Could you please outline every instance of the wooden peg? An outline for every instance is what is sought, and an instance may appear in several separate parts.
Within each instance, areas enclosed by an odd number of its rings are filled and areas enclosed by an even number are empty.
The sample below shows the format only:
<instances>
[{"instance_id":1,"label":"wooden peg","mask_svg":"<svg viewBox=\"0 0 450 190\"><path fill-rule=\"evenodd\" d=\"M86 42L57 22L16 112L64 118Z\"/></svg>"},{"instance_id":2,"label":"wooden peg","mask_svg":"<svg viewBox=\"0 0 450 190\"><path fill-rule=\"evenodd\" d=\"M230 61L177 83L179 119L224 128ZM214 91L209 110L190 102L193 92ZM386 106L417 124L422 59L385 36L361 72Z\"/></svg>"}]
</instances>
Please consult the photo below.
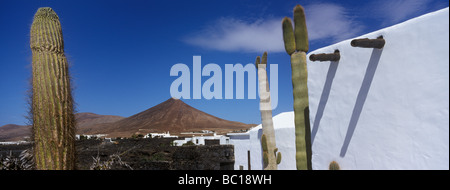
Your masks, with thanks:
<instances>
[{"instance_id":1,"label":"wooden peg","mask_svg":"<svg viewBox=\"0 0 450 190\"><path fill-rule=\"evenodd\" d=\"M383 36L381 36L376 39L370 39L366 38L360 39L355 39L351 41L351 46L355 47L370 48L375 48L379 49L383 48L385 44L385 39L384 41Z\"/></svg>"},{"instance_id":2,"label":"wooden peg","mask_svg":"<svg viewBox=\"0 0 450 190\"><path fill-rule=\"evenodd\" d=\"M324 54L326 53L318 54L314 54L310 55L309 59L312 61L339 61L340 59L340 54L339 50L335 50L335 52L334 53Z\"/></svg>"}]
</instances>

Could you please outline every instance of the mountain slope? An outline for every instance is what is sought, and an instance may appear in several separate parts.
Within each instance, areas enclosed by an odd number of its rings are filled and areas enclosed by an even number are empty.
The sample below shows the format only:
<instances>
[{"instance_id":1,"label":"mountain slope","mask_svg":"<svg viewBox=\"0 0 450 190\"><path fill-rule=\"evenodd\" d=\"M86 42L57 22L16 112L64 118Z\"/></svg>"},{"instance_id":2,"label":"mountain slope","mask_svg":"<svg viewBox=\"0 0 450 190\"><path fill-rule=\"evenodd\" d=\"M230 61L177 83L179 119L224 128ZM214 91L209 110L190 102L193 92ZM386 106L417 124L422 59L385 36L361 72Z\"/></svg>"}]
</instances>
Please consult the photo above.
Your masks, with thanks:
<instances>
[{"instance_id":1,"label":"mountain slope","mask_svg":"<svg viewBox=\"0 0 450 190\"><path fill-rule=\"evenodd\" d=\"M31 135L31 126L27 125L23 125L7 124L8 125L1 126L0 129L0 142L3 141L16 141L23 140L27 137L30 137Z\"/></svg>"},{"instance_id":2,"label":"mountain slope","mask_svg":"<svg viewBox=\"0 0 450 190\"><path fill-rule=\"evenodd\" d=\"M170 98L164 102L144 111L114 123L106 124L101 124L101 126L97 126L99 130L96 132L99 134L108 134L111 136L130 136L137 132L145 133L154 132L165 132L169 131L172 134L178 134L184 132L192 132L204 130L210 130L219 133L224 133L235 130L247 129L256 125L250 124L246 124L238 122L225 120L211 115L194 108L190 106L178 99Z\"/></svg>"},{"instance_id":3,"label":"mountain slope","mask_svg":"<svg viewBox=\"0 0 450 190\"><path fill-rule=\"evenodd\" d=\"M99 124L110 123L116 122L125 118L125 117L110 115L100 115L92 113L86 112L82 113L79 113L75 114L76 119L77 123L77 129L76 133L79 134L89 134L94 130L95 132L95 127L99 125Z\"/></svg>"},{"instance_id":4,"label":"mountain slope","mask_svg":"<svg viewBox=\"0 0 450 190\"><path fill-rule=\"evenodd\" d=\"M77 129L76 133L79 134L84 134L84 133L88 134L96 125L104 123L110 123L118 121L124 118L120 116L106 115L100 115L92 113L86 113L76 113L75 116L77 123ZM23 140L27 137L31 137L31 126L27 125L21 125L9 124L0 127L0 141L16 141Z\"/></svg>"},{"instance_id":5,"label":"mountain slope","mask_svg":"<svg viewBox=\"0 0 450 190\"><path fill-rule=\"evenodd\" d=\"M165 132L169 131L172 134L179 134L185 132L196 132L204 130L214 131L219 134L223 134L232 131L237 130L248 129L255 126L254 124L246 124L238 122L225 120L206 113L188 105L181 100L170 98L170 99L144 111L127 118L109 115L100 115L92 113L79 113L75 114L77 123L77 129L76 134L107 134L111 137L129 137L137 133L145 134L152 132ZM31 136L31 126L10 125L6 125L0 128L0 141L13 141L22 140L27 136Z\"/></svg>"}]
</instances>

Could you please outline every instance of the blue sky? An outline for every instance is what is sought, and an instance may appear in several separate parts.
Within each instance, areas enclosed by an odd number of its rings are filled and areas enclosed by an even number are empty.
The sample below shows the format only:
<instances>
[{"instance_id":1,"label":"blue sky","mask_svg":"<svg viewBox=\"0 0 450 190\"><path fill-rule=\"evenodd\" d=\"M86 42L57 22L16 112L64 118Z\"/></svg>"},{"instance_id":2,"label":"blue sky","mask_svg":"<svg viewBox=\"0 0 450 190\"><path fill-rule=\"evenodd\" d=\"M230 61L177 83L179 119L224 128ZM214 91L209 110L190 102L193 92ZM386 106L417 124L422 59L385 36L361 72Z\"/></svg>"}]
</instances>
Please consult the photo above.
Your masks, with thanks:
<instances>
[{"instance_id":1,"label":"blue sky","mask_svg":"<svg viewBox=\"0 0 450 190\"><path fill-rule=\"evenodd\" d=\"M80 0L76 1L24 0L0 0L0 126L11 123L24 124L27 110L26 93L31 75L31 51L29 45L29 32L34 14L39 7L52 7L59 16L63 29L66 55L71 65L70 69L75 89L74 94L78 112L90 112L107 115L118 115L127 117L150 108L170 98L170 85L177 77L169 76L170 68L177 63L184 63L192 69L192 56L201 54L203 66L209 63L217 63L223 70L225 64L244 64L253 63L256 57L268 50L268 64L278 64L278 107L273 111L273 115L293 110L290 58L284 51L281 32L281 19L286 16L292 17L292 9L297 4L303 5L306 13L310 42L310 51L405 21L414 17L450 6L447 0L388 0L342 1L321 0L317 1L296 1L290 0L280 1L258 0L222 1L204 0L187 1L101 0L94 1ZM245 100L183 100L191 106L221 118L248 123L260 123L259 99L247 99L247 95ZM210 77L201 77L203 82Z\"/></svg>"}]
</instances>

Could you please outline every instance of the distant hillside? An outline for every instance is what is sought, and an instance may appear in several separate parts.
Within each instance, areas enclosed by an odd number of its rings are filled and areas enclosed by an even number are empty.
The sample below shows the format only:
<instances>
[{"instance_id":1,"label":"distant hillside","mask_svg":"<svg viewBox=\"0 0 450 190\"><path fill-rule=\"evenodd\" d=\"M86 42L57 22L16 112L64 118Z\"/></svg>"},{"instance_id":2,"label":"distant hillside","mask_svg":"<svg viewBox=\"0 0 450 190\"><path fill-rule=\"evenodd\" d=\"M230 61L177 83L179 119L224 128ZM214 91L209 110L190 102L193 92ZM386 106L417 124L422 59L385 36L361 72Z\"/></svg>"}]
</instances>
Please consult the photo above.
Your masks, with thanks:
<instances>
[{"instance_id":1,"label":"distant hillside","mask_svg":"<svg viewBox=\"0 0 450 190\"><path fill-rule=\"evenodd\" d=\"M136 133L163 132L169 131L172 134L178 134L184 132L191 132L205 130L214 131L219 134L229 132L235 130L248 129L257 125L253 124L246 124L239 122L225 120L203 112L190 106L178 99L171 98L151 108L122 120L112 123L102 124L92 127L96 129L91 131L97 134L109 134L109 136L114 137L120 136L125 137L130 136Z\"/></svg>"},{"instance_id":2,"label":"distant hillside","mask_svg":"<svg viewBox=\"0 0 450 190\"><path fill-rule=\"evenodd\" d=\"M0 129L0 142L3 141L16 141L23 140L27 137L31 136L31 126L25 125L20 125L10 124L6 124L8 125L1 126Z\"/></svg>"},{"instance_id":3,"label":"distant hillside","mask_svg":"<svg viewBox=\"0 0 450 190\"><path fill-rule=\"evenodd\" d=\"M109 123L118 121L124 118L120 116L104 115L100 115L92 113L76 113L75 115L77 122L77 134L83 132L90 131L92 126L103 123ZM27 137L31 137L31 126L27 125L21 125L9 124L0 127L0 141L16 141L23 140Z\"/></svg>"},{"instance_id":4,"label":"distant hillside","mask_svg":"<svg viewBox=\"0 0 450 190\"><path fill-rule=\"evenodd\" d=\"M77 126L77 134L89 134L93 133L90 131L95 131L95 127L99 125L100 124L111 123L119 121L125 118L125 117L109 115L100 115L92 113L84 112L86 113L78 113L76 114Z\"/></svg>"},{"instance_id":5,"label":"distant hillside","mask_svg":"<svg viewBox=\"0 0 450 190\"><path fill-rule=\"evenodd\" d=\"M239 122L225 120L203 112L190 106L178 99L170 99L144 111L126 118L120 116L106 115L100 115L92 113L79 113L75 114L77 122L77 134L107 134L111 137L129 137L137 133L145 134L152 132L165 132L169 131L172 134L179 134L185 132L193 132L205 130L214 131L219 134L221 134L236 130L245 130L257 125L254 124L246 124ZM26 137L31 135L31 126L16 125L11 124L0 127L0 141L13 141L22 140Z\"/></svg>"}]
</instances>

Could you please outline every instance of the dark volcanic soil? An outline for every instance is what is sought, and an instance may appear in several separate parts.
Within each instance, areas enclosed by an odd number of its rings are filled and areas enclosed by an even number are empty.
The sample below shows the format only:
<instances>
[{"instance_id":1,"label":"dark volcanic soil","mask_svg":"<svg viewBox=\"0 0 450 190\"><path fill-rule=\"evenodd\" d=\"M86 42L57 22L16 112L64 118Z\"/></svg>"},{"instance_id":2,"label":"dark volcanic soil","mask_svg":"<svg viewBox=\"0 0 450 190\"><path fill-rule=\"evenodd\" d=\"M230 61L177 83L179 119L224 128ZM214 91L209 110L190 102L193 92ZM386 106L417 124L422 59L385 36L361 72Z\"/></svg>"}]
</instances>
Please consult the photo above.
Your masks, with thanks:
<instances>
[{"instance_id":1,"label":"dark volcanic soil","mask_svg":"<svg viewBox=\"0 0 450 190\"><path fill-rule=\"evenodd\" d=\"M110 169L117 170L129 169L138 170L182 170L186 169L195 170L232 170L234 165L234 147L230 145L189 146L175 147L177 146L171 146L171 142L176 139L154 138L156 139L123 139L112 142L108 142L101 140L80 140L76 141L77 155L77 170L89 170L94 162L94 158L100 158L101 163L114 161L115 163L111 165ZM23 144L19 145L0 145L0 157L4 157L11 154L17 158L23 150L31 148L32 144ZM120 160L127 165L119 164Z\"/></svg>"},{"instance_id":2,"label":"dark volcanic soil","mask_svg":"<svg viewBox=\"0 0 450 190\"><path fill-rule=\"evenodd\" d=\"M126 163L135 170L144 169L150 169L154 170L163 169L171 169L168 167L162 167L159 165L164 165L164 162L168 162L172 161L171 155L178 148L170 145L170 143L175 139L121 139L123 140L118 140L113 143L109 142L104 142L101 140L82 140L77 142L77 151L78 169L87 170L92 165L94 158L99 157L101 161L107 161L113 159L118 162L117 157L110 157L113 155L118 155L122 161ZM112 169L127 169L127 167L115 163Z\"/></svg>"}]
</instances>

